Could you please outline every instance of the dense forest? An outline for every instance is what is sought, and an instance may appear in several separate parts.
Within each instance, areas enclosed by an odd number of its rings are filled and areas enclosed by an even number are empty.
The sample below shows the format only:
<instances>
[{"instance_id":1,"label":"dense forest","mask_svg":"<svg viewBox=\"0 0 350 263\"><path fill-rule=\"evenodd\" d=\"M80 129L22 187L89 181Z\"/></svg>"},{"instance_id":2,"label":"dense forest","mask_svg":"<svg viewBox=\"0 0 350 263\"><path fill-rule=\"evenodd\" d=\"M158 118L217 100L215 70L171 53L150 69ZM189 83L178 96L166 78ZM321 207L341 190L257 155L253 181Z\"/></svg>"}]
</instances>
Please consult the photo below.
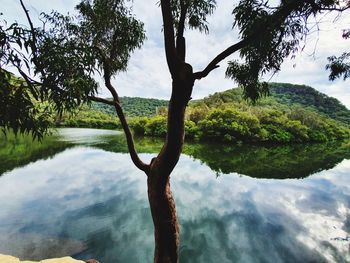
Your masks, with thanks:
<instances>
[{"instance_id":1,"label":"dense forest","mask_svg":"<svg viewBox=\"0 0 350 263\"><path fill-rule=\"evenodd\" d=\"M72 127L93 128L97 128L112 129L119 128L119 122L116 117L116 116L112 114L114 112L108 112L112 109L106 108L98 108L93 105L84 105L71 114L66 113L59 117L57 116L52 119L54 126L59 127Z\"/></svg>"},{"instance_id":2,"label":"dense forest","mask_svg":"<svg viewBox=\"0 0 350 263\"><path fill-rule=\"evenodd\" d=\"M317 111L333 119L337 120L350 126L350 111L342 104L336 99L319 92L311 87L303 85L296 85L281 83L270 83L270 92L271 96L278 102L285 105L291 106L297 104Z\"/></svg>"},{"instance_id":3,"label":"dense forest","mask_svg":"<svg viewBox=\"0 0 350 263\"><path fill-rule=\"evenodd\" d=\"M72 114L64 114L60 117L55 117L55 126L64 127L78 127L101 128L110 129L115 128L119 128L119 122L116 117L115 110L112 106L95 102L93 102L89 105L85 105L81 107ZM155 116L164 109L168 105L168 101L150 98L128 97L120 97L121 103L126 116L130 118L137 117L150 117Z\"/></svg>"},{"instance_id":4,"label":"dense forest","mask_svg":"<svg viewBox=\"0 0 350 263\"><path fill-rule=\"evenodd\" d=\"M326 116L341 122L350 126L350 111L336 99L323 94L311 87L303 85L297 85L286 83L269 83L269 95L259 101L255 105L262 106L266 106L279 107L285 110L286 106L300 106L307 109L318 112L322 115ZM209 107L214 107L224 103L241 102L245 103L242 94L242 89L236 88L222 92L218 92L205 98L202 100L192 102L192 104L197 105L203 102Z\"/></svg>"},{"instance_id":5,"label":"dense forest","mask_svg":"<svg viewBox=\"0 0 350 263\"><path fill-rule=\"evenodd\" d=\"M157 115L158 111L161 107L167 107L169 101L151 98L129 97L121 97L120 99L122 107L124 112L127 117L148 117ZM115 116L115 110L112 106L100 103L92 102L91 107L92 109L102 111Z\"/></svg>"},{"instance_id":6,"label":"dense forest","mask_svg":"<svg viewBox=\"0 0 350 263\"><path fill-rule=\"evenodd\" d=\"M336 99L327 96L310 87L299 85L272 83L270 87L270 95L254 104L246 100L243 96L242 90L238 88L216 93L200 100L191 101L186 114L186 134L187 138L206 141L211 140L231 142L275 142L279 143L302 142L322 142L340 139L349 138L350 111ZM131 124L136 134L161 137L166 135L166 110L162 110L159 115L154 117L133 119Z\"/></svg>"},{"instance_id":7,"label":"dense forest","mask_svg":"<svg viewBox=\"0 0 350 263\"><path fill-rule=\"evenodd\" d=\"M186 135L188 139L205 141L246 142L274 142L279 143L302 142L322 142L340 139L349 138L350 111L336 99L323 94L308 86L282 83L271 83L269 95L254 104L244 98L242 91L239 87L222 92L218 92L203 99L191 101L186 113ZM167 101L163 100L140 98L122 97L121 100L131 126L136 135L162 137L166 136L166 129ZM65 114L61 117L54 120L55 126L106 128L118 128L119 126L113 107L96 103L82 107L73 114L69 115Z\"/></svg>"}]
</instances>

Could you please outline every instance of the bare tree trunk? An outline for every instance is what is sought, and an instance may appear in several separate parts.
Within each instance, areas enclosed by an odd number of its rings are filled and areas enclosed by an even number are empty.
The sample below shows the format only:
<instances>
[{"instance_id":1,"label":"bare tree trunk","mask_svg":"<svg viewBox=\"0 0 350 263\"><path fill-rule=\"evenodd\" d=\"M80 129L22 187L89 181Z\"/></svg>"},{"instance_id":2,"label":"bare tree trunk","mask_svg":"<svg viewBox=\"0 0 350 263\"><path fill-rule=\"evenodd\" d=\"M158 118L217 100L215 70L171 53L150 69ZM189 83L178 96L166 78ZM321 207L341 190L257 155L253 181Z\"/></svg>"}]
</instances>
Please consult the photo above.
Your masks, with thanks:
<instances>
[{"instance_id":1,"label":"bare tree trunk","mask_svg":"<svg viewBox=\"0 0 350 263\"><path fill-rule=\"evenodd\" d=\"M148 176L148 196L154 225L155 243L154 263L179 263L179 226L176 214L175 202L170 187L170 175L179 160L184 140L184 134L185 110L191 95L194 82L192 76L192 67L184 63L178 72L177 76L173 80L172 95L169 105L168 118L167 137L164 146L158 156L152 160L150 170Z\"/></svg>"},{"instance_id":2,"label":"bare tree trunk","mask_svg":"<svg viewBox=\"0 0 350 263\"><path fill-rule=\"evenodd\" d=\"M154 258L154 263L177 263L179 256L179 225L177 220L175 202L170 187L170 177L167 175L160 174L158 169L156 168L151 170L151 172L148 178L148 195L154 226L155 245Z\"/></svg>"}]
</instances>

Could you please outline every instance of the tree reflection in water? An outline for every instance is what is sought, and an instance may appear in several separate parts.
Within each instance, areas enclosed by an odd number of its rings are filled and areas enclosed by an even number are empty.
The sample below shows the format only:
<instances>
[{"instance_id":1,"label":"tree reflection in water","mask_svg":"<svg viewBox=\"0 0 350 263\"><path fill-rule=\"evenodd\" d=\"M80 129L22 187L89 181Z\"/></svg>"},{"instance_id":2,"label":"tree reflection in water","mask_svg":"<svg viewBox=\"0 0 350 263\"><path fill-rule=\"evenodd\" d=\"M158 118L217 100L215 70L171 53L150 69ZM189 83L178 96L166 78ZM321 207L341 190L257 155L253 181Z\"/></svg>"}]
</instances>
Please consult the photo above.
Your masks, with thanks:
<instances>
[{"instance_id":1,"label":"tree reflection in water","mask_svg":"<svg viewBox=\"0 0 350 263\"><path fill-rule=\"evenodd\" d=\"M350 159L348 143L334 143L325 145L263 146L227 146L211 144L187 144L172 178L172 185L177 203L181 230L180 262L211 262L350 262L348 247L350 243L343 239L349 236L350 223L350 162L343 159ZM145 180L131 164L128 157L123 136L94 132L94 138L69 139L69 128L65 133L64 142L69 148L47 159L40 157L37 161L11 171L0 177L0 199L2 203L0 213L0 253L8 253L24 258L38 259L59 253L70 253L74 256L82 259L94 257L105 263L126 262L151 262L153 257L153 231L151 217L148 206ZM157 140L139 139L137 146L145 159L152 159L153 153L158 151L161 144ZM216 178L215 174L231 174ZM57 243L65 249L57 251ZM268 178L260 181L254 178ZM238 177L236 173L247 175ZM297 180L287 178L306 178ZM287 180L269 180L270 178Z\"/></svg>"}]
</instances>

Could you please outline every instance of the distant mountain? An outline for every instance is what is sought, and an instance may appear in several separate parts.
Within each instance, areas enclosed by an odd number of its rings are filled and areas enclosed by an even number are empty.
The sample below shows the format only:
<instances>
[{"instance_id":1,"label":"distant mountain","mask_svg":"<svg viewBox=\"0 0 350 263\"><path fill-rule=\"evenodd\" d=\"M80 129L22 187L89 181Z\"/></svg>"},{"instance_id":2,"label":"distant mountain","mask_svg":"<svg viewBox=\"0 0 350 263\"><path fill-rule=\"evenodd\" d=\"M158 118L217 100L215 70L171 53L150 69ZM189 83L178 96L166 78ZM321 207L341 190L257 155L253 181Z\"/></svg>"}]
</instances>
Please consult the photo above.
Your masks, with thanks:
<instances>
[{"instance_id":1,"label":"distant mountain","mask_svg":"<svg viewBox=\"0 0 350 263\"><path fill-rule=\"evenodd\" d=\"M311 87L303 85L297 85L286 83L269 83L270 94L268 97L261 99L257 105L266 106L282 107L299 106L309 109L350 126L350 111L338 100L332 97L330 97L318 91ZM168 106L168 102L169 101L151 98L129 97L121 97L121 103L124 111L127 117L149 117L157 115L159 109ZM225 103L247 103L242 96L242 90L239 88L234 88L221 92L217 92L202 99L190 101L190 105L197 105L203 103L210 107L215 107ZM102 111L111 115L116 115L113 106L93 102L91 106L92 109Z\"/></svg>"},{"instance_id":2,"label":"distant mountain","mask_svg":"<svg viewBox=\"0 0 350 263\"><path fill-rule=\"evenodd\" d=\"M155 116L157 113L159 108L168 106L168 101L150 98L130 97L121 97L120 99L124 112L127 117L146 117ZM96 110L100 110L109 114L115 115L115 110L112 106L94 102L91 107Z\"/></svg>"},{"instance_id":3,"label":"distant mountain","mask_svg":"<svg viewBox=\"0 0 350 263\"><path fill-rule=\"evenodd\" d=\"M350 126L350 111L338 100L332 97L330 97L318 91L311 87L303 85L297 85L286 83L269 83L270 96L264 98L257 102L257 105L264 106L268 106L283 109L283 108L292 106L294 107L299 106L311 110L347 125ZM248 103L243 99L241 88L236 88L212 94L205 98L191 102L192 105L197 105L203 103L209 107L216 107L224 103L239 103L244 104Z\"/></svg>"},{"instance_id":4,"label":"distant mountain","mask_svg":"<svg viewBox=\"0 0 350 263\"><path fill-rule=\"evenodd\" d=\"M331 118L337 120L346 124L350 126L350 111L338 100L336 98L330 97L318 91L311 87L303 85L296 85L284 83L270 83L270 92L272 97L278 102L282 104L289 105L297 104L314 109L321 113L322 113Z\"/></svg>"}]
</instances>

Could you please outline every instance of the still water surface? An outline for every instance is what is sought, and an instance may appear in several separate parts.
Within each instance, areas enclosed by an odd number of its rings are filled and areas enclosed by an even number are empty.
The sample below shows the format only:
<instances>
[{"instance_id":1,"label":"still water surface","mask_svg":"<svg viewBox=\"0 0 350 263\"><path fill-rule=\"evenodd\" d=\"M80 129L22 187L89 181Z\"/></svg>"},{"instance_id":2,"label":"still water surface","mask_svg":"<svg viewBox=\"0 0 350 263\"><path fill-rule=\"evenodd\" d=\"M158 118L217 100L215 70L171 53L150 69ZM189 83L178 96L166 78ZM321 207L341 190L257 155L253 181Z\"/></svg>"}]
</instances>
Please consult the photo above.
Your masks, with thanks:
<instances>
[{"instance_id":1,"label":"still water surface","mask_svg":"<svg viewBox=\"0 0 350 263\"><path fill-rule=\"evenodd\" d=\"M206 263L221 262L350 262L350 143L339 143L323 145L273 146L229 146L210 144L187 144L172 177L172 187L176 201L181 230L180 262L202 262ZM133 166L126 152L125 139L120 132L86 129L60 129L57 134L44 141L43 145L34 147L32 142L2 142L3 151L0 150L0 197L1 202L0 217L0 253L14 255L24 259L38 259L68 255L79 259L96 258L102 263L122 263L152 262L153 252L153 228L147 198L146 177ZM137 146L144 160L150 160L161 146L161 141L146 139L137 139Z\"/></svg>"}]
</instances>

